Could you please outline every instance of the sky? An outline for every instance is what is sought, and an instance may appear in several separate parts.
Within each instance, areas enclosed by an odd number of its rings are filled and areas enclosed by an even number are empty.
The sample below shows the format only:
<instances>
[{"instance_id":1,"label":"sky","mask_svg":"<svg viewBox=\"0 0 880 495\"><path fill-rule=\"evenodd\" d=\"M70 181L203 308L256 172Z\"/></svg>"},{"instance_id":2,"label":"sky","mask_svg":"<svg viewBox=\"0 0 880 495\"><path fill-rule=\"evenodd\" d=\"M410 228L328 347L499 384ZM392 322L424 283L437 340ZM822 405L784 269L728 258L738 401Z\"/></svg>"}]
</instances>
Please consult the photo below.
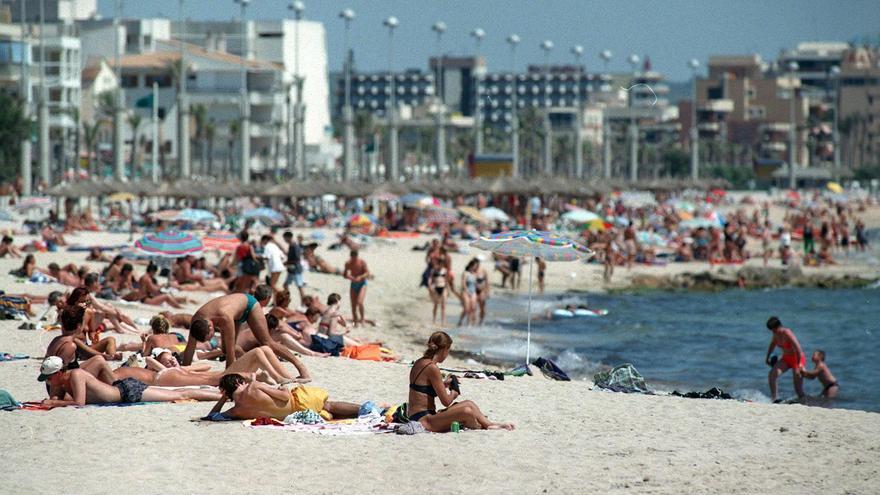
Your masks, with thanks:
<instances>
[{"instance_id":1,"label":"sky","mask_svg":"<svg viewBox=\"0 0 880 495\"><path fill-rule=\"evenodd\" d=\"M523 39L517 50L517 66L521 71L527 64L543 64L544 56L539 44L546 39L554 43L550 63L572 63L571 46L584 46L584 62L590 72L603 68L598 53L608 48L613 54L609 70L625 70L629 53L650 57L653 69L665 73L670 80L686 80L691 76L686 62L695 57L704 66L710 55L760 53L766 61L776 58L782 48L792 48L800 41L856 41L866 39L880 43L880 1L872 0L501 0L306 0L305 18L323 22L327 33L328 54L331 71L340 69L344 53L344 24L337 14L344 8L352 8L356 14L350 34L357 68L364 71L385 70L388 63L388 34L381 21L393 14L401 22L395 34L395 68L426 68L428 57L436 53L436 38L430 26L441 19L448 27L442 41L442 52L451 55L474 54L475 44L469 33L478 26L486 32L482 50L490 70L509 70L512 56L504 39L513 32ZM190 19L228 20L237 18L240 7L231 0L185 0L185 16ZM125 0L125 17L178 17L178 0ZM287 0L252 0L248 12L248 19L274 19L290 15ZM99 10L103 16L112 16L114 0L99 0Z\"/></svg>"}]
</instances>

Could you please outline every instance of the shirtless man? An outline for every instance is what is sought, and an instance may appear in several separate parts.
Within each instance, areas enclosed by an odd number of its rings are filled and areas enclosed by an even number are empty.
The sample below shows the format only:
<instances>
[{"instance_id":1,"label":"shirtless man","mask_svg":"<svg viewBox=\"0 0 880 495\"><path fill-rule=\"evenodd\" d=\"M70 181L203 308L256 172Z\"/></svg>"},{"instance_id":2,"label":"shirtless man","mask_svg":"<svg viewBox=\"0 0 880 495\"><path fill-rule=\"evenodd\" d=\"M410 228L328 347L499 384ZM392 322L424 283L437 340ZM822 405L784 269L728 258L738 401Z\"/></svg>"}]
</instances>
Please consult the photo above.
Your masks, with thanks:
<instances>
[{"instance_id":1,"label":"shirtless man","mask_svg":"<svg viewBox=\"0 0 880 495\"><path fill-rule=\"evenodd\" d=\"M305 326L312 324L307 320L304 322L297 322L295 327L288 324L281 325L280 320L275 316L270 313L266 315L267 326L271 337L277 341L293 350L307 356L318 357L326 357L330 354L314 351L308 348L303 339L305 332ZM236 342L237 346L246 352L260 347L260 344L254 336L252 330L246 329L240 332Z\"/></svg>"},{"instance_id":2,"label":"shirtless man","mask_svg":"<svg viewBox=\"0 0 880 495\"><path fill-rule=\"evenodd\" d=\"M193 265L195 258L190 255L182 259L178 264L174 272L174 276L180 290L203 291L211 292L218 291L229 292L229 287L223 279L215 278L207 278L203 275L193 271Z\"/></svg>"},{"instance_id":3,"label":"shirtless man","mask_svg":"<svg viewBox=\"0 0 880 495\"><path fill-rule=\"evenodd\" d=\"M811 357L811 361L815 364L812 371L802 368L801 372L804 377L811 380L818 378L824 387L820 396L828 398L835 398L839 391L839 384L825 362L826 353L822 350L815 350Z\"/></svg>"},{"instance_id":4,"label":"shirtless man","mask_svg":"<svg viewBox=\"0 0 880 495\"><path fill-rule=\"evenodd\" d=\"M791 329L783 327L778 317L773 316L768 319L766 326L773 334L765 359L766 364L773 367L768 374L769 387L771 395L771 401L777 402L777 378L790 369L793 373L793 382L796 393L799 398L804 398L802 369L805 365L805 356L799 343ZM777 345L782 349L782 357L775 364L771 364L770 356Z\"/></svg>"},{"instance_id":5,"label":"shirtless man","mask_svg":"<svg viewBox=\"0 0 880 495\"><path fill-rule=\"evenodd\" d=\"M114 381L112 385L105 383L82 369L66 370L60 357L52 356L45 359L42 363L38 380L49 382L49 399L44 400L41 404L52 407L79 406L91 404L154 402L168 402L178 400L191 400L208 401L217 400L223 395L215 390L191 389L167 389L148 386L133 378Z\"/></svg>"},{"instance_id":6,"label":"shirtless man","mask_svg":"<svg viewBox=\"0 0 880 495\"><path fill-rule=\"evenodd\" d=\"M122 298L131 301L137 301L151 305L161 305L165 303L174 308L179 309L183 307L173 295L161 292L161 287L157 282L155 277L158 271L157 265L151 263L147 268L145 273L140 278L138 282L138 289L134 290Z\"/></svg>"},{"instance_id":7,"label":"shirtless man","mask_svg":"<svg viewBox=\"0 0 880 495\"><path fill-rule=\"evenodd\" d=\"M352 403L328 401L329 393L325 390L317 387L297 386L291 389L279 388L255 381L249 381L243 376L236 374L229 374L220 379L220 386L222 396L209 414L220 413L227 400L235 401L235 405L223 413L225 417L240 419L267 417L282 420L290 414L308 409L319 412L326 419L345 419L358 417L360 405Z\"/></svg>"},{"instance_id":8,"label":"shirtless man","mask_svg":"<svg viewBox=\"0 0 880 495\"><path fill-rule=\"evenodd\" d=\"M350 292L353 325L358 326L364 323L364 305L365 301L367 280L371 276L365 261L359 258L359 254L357 250L352 250L350 254L350 260L345 264L343 277L351 281Z\"/></svg>"},{"instance_id":9,"label":"shirtless man","mask_svg":"<svg viewBox=\"0 0 880 495\"><path fill-rule=\"evenodd\" d=\"M269 347L279 356L295 366L300 375L297 380L305 382L311 380L308 371L299 359L286 347L273 339L270 334L262 308L269 303L272 296L272 289L266 285L259 285L253 295L236 293L218 297L205 304L193 316L188 340L184 351L182 365L191 365L198 343L209 341L217 330L220 334L221 347L226 353L226 367L229 368L236 360L234 349L242 324L247 323L257 341L261 344ZM294 378L285 372L285 378Z\"/></svg>"},{"instance_id":10,"label":"shirtless man","mask_svg":"<svg viewBox=\"0 0 880 495\"><path fill-rule=\"evenodd\" d=\"M79 277L67 269L68 267L62 270L57 263L52 262L48 266L48 274L61 284L75 287L80 285L81 281Z\"/></svg>"}]
</instances>

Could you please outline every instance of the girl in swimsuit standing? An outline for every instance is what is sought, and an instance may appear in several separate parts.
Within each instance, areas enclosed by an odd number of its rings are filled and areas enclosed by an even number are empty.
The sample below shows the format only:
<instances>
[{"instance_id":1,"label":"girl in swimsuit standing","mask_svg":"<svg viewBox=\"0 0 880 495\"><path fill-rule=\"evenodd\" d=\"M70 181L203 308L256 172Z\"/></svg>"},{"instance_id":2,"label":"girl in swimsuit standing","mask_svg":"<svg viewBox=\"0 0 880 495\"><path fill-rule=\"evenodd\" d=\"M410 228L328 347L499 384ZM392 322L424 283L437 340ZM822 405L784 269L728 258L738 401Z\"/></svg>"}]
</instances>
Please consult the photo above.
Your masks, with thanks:
<instances>
[{"instance_id":1,"label":"girl in swimsuit standing","mask_svg":"<svg viewBox=\"0 0 880 495\"><path fill-rule=\"evenodd\" d=\"M465 322L470 325L476 323L476 310L478 302L477 289L477 276L476 272L478 264L477 259L471 259L462 274L461 296L462 312L459 322L459 327Z\"/></svg>"},{"instance_id":2,"label":"girl in swimsuit standing","mask_svg":"<svg viewBox=\"0 0 880 495\"><path fill-rule=\"evenodd\" d=\"M428 284L429 294L433 303L432 322L436 324L437 312L439 306L441 315L441 324L445 326L446 322L446 300L447 278L447 270L443 265L440 259L434 258L431 263L431 267L428 279Z\"/></svg>"}]
</instances>

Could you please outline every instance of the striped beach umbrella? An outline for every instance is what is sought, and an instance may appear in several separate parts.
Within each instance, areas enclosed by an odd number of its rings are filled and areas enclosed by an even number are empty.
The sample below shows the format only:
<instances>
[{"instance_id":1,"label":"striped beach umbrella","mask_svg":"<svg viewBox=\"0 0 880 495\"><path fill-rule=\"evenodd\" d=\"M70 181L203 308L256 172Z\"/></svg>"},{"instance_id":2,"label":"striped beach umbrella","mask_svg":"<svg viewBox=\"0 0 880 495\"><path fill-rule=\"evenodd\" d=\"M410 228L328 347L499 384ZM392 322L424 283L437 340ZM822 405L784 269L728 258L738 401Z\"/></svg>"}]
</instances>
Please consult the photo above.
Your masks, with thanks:
<instances>
[{"instance_id":1,"label":"striped beach umbrella","mask_svg":"<svg viewBox=\"0 0 880 495\"><path fill-rule=\"evenodd\" d=\"M378 222L374 216L367 214L360 213L356 213L348 217L346 221L346 226L353 228L367 228L377 224Z\"/></svg>"},{"instance_id":2,"label":"striped beach umbrella","mask_svg":"<svg viewBox=\"0 0 880 495\"><path fill-rule=\"evenodd\" d=\"M226 231L216 231L208 234L202 238L202 243L205 249L216 250L226 252L234 252L237 247L240 243L240 241L234 233Z\"/></svg>"},{"instance_id":3,"label":"striped beach umbrella","mask_svg":"<svg viewBox=\"0 0 880 495\"><path fill-rule=\"evenodd\" d=\"M16 210L23 211L32 209L47 208L52 205L52 199L48 197L41 197L33 196L19 199L13 207Z\"/></svg>"},{"instance_id":4,"label":"striped beach umbrella","mask_svg":"<svg viewBox=\"0 0 880 495\"><path fill-rule=\"evenodd\" d=\"M477 248L499 254L516 257L541 258L547 261L573 261L590 257L594 254L589 248L565 237L555 235L549 232L532 230L517 230L496 234L473 241L470 245ZM530 357L532 284L533 262L529 262L529 293L527 323L527 339L526 362L529 365Z\"/></svg>"},{"instance_id":5,"label":"striped beach umbrella","mask_svg":"<svg viewBox=\"0 0 880 495\"><path fill-rule=\"evenodd\" d=\"M177 217L180 213L181 210L173 209L168 209L155 212L150 215L152 217L156 220L172 222L170 221L176 221Z\"/></svg>"},{"instance_id":6,"label":"striped beach umbrella","mask_svg":"<svg viewBox=\"0 0 880 495\"><path fill-rule=\"evenodd\" d=\"M202 251L203 245L200 240L187 233L175 231L163 231L146 235L134 243L137 250L147 255L170 258L175 258L197 253Z\"/></svg>"},{"instance_id":7,"label":"striped beach umbrella","mask_svg":"<svg viewBox=\"0 0 880 495\"><path fill-rule=\"evenodd\" d=\"M274 224L282 222L284 219L284 215L274 209L266 207L261 207L244 211L242 216L247 219L257 219L264 223Z\"/></svg>"}]
</instances>

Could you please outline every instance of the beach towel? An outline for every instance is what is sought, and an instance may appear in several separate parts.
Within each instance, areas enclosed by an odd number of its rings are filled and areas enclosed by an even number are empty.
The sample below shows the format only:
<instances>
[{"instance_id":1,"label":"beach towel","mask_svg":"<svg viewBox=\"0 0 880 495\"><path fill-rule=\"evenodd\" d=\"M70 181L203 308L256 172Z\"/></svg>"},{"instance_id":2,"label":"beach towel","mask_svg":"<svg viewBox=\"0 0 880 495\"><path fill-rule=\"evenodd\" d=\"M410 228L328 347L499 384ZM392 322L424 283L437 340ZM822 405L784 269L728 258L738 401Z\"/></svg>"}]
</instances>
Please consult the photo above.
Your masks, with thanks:
<instances>
[{"instance_id":1,"label":"beach towel","mask_svg":"<svg viewBox=\"0 0 880 495\"><path fill-rule=\"evenodd\" d=\"M102 252L108 251L112 251L125 248L130 246L128 244L106 245L95 245L91 246L81 245L76 244L67 247L67 251L72 252L89 252L93 249L96 249Z\"/></svg>"},{"instance_id":2,"label":"beach towel","mask_svg":"<svg viewBox=\"0 0 880 495\"><path fill-rule=\"evenodd\" d=\"M393 433L393 431L380 415L374 413L369 415L360 417L356 419L327 421L315 424L285 424L273 419L265 418L254 420L247 420L242 423L245 427L256 429L268 429L310 433L329 436L340 436Z\"/></svg>"},{"instance_id":3,"label":"beach towel","mask_svg":"<svg viewBox=\"0 0 880 495\"><path fill-rule=\"evenodd\" d=\"M7 295L0 295L0 319L27 319L28 315L27 310L29 302L26 298Z\"/></svg>"},{"instance_id":4,"label":"beach towel","mask_svg":"<svg viewBox=\"0 0 880 495\"><path fill-rule=\"evenodd\" d=\"M30 356L19 353L15 354L5 353L0 353L0 362L29 359Z\"/></svg>"},{"instance_id":5,"label":"beach towel","mask_svg":"<svg viewBox=\"0 0 880 495\"><path fill-rule=\"evenodd\" d=\"M0 410L7 411L18 409L20 407L20 403L17 402L8 391L0 389Z\"/></svg>"},{"instance_id":6,"label":"beach towel","mask_svg":"<svg viewBox=\"0 0 880 495\"><path fill-rule=\"evenodd\" d=\"M340 356L352 359L359 360L381 361L384 359L381 346L376 344L367 344L369 345L353 346L345 346L340 354Z\"/></svg>"},{"instance_id":7,"label":"beach towel","mask_svg":"<svg viewBox=\"0 0 880 495\"><path fill-rule=\"evenodd\" d=\"M571 381L567 374L562 370L552 361L542 357L535 359L532 364L541 370L544 375L554 380L563 381Z\"/></svg>"},{"instance_id":8,"label":"beach towel","mask_svg":"<svg viewBox=\"0 0 880 495\"><path fill-rule=\"evenodd\" d=\"M594 375L593 382L600 388L617 392L632 393L644 393L649 394L653 393L648 387L642 375L636 370L632 364L627 363L614 367L613 369L600 372Z\"/></svg>"}]
</instances>

